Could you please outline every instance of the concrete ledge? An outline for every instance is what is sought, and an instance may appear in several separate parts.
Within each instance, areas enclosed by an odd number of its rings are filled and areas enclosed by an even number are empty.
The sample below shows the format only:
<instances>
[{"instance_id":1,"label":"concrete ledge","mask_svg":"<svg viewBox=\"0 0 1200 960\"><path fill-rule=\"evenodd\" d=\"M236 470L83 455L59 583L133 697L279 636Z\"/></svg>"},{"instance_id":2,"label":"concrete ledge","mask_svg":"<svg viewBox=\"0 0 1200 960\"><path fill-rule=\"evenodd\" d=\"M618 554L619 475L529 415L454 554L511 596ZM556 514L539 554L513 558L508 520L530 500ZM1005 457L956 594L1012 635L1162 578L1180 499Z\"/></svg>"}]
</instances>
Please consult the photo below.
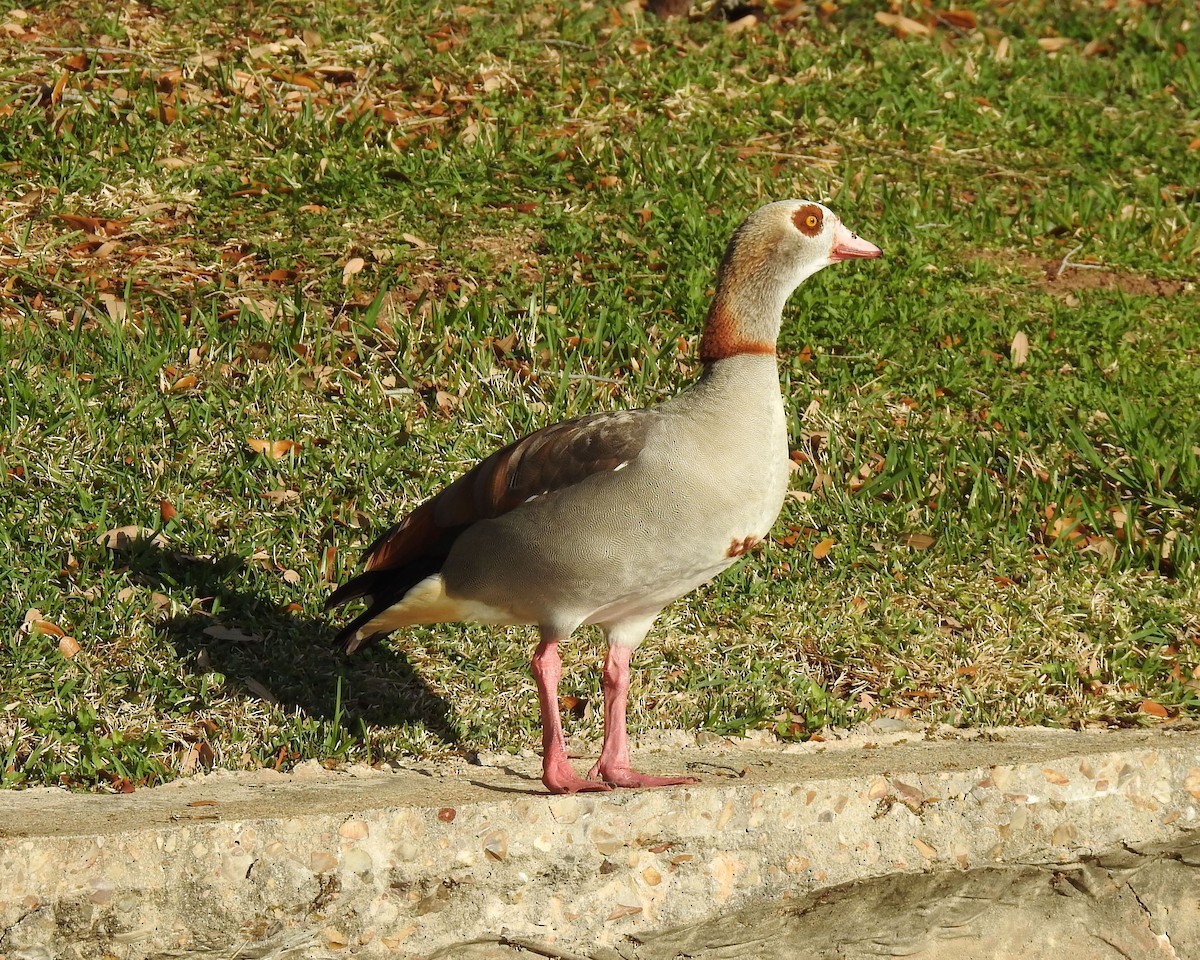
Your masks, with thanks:
<instances>
[{"instance_id":1,"label":"concrete ledge","mask_svg":"<svg viewBox=\"0 0 1200 960\"><path fill-rule=\"evenodd\" d=\"M805 902L817 890L894 874L954 874L998 865L1077 864L1126 845L1183 845L1200 825L1200 734L1138 731L1091 733L1020 729L977 733L948 730L929 740L919 731L880 732L829 743L780 746L766 740L696 742L680 735L641 752L636 762L655 772L690 771L705 781L698 787L553 798L541 793L537 758L491 758L482 766L429 764L334 774L313 766L294 773L213 774L126 796L80 796L50 789L0 795L0 960L111 956L125 960L168 955L237 956L481 956L486 944L536 943L545 956L643 956L636 943L755 905Z\"/></svg>"}]
</instances>

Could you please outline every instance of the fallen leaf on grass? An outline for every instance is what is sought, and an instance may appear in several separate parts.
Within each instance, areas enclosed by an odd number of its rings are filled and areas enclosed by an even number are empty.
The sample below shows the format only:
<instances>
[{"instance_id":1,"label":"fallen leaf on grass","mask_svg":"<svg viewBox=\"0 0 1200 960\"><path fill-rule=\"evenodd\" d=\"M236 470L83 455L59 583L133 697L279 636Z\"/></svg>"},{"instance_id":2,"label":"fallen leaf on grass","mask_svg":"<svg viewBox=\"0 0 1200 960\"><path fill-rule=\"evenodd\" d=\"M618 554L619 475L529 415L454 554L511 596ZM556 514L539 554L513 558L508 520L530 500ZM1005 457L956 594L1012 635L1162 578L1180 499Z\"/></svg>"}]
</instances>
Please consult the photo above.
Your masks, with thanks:
<instances>
[{"instance_id":1,"label":"fallen leaf on grass","mask_svg":"<svg viewBox=\"0 0 1200 960\"><path fill-rule=\"evenodd\" d=\"M291 440L248 439L247 446L253 451L264 455L271 459L281 459L294 452L298 454L302 449L302 444Z\"/></svg>"},{"instance_id":2,"label":"fallen leaf on grass","mask_svg":"<svg viewBox=\"0 0 1200 960\"><path fill-rule=\"evenodd\" d=\"M825 559L836 544L835 538L825 538L818 542L813 549L812 555L814 559L819 560Z\"/></svg>"},{"instance_id":3,"label":"fallen leaf on grass","mask_svg":"<svg viewBox=\"0 0 1200 960\"><path fill-rule=\"evenodd\" d=\"M79 653L81 648L78 642L72 636L62 636L59 640L58 646L60 654L66 659L71 659Z\"/></svg>"},{"instance_id":4,"label":"fallen leaf on grass","mask_svg":"<svg viewBox=\"0 0 1200 960\"><path fill-rule=\"evenodd\" d=\"M182 376L167 388L165 392L172 394L177 393L184 392L193 388L198 384L198 379L195 375L187 374Z\"/></svg>"},{"instance_id":5,"label":"fallen leaf on grass","mask_svg":"<svg viewBox=\"0 0 1200 960\"><path fill-rule=\"evenodd\" d=\"M104 532L97 538L97 542L114 551L125 551L130 549L137 543L144 541L156 547L164 547L168 544L168 540L163 534L156 532L152 529L135 525L124 525Z\"/></svg>"},{"instance_id":6,"label":"fallen leaf on grass","mask_svg":"<svg viewBox=\"0 0 1200 960\"><path fill-rule=\"evenodd\" d=\"M61 637L65 636L65 632L62 628L50 621L43 619L32 619L26 621L30 633L34 635L44 635L56 637ZM38 611L31 611L37 613L41 613Z\"/></svg>"},{"instance_id":7,"label":"fallen leaf on grass","mask_svg":"<svg viewBox=\"0 0 1200 960\"><path fill-rule=\"evenodd\" d=\"M252 678L246 676L243 681L248 690L252 693L273 705L278 705L280 701L275 696L268 688L259 682Z\"/></svg>"},{"instance_id":8,"label":"fallen leaf on grass","mask_svg":"<svg viewBox=\"0 0 1200 960\"><path fill-rule=\"evenodd\" d=\"M1010 347L1010 360L1013 367L1018 368L1024 365L1028 358L1030 350L1030 346L1027 334L1023 331L1017 331L1012 340Z\"/></svg>"},{"instance_id":9,"label":"fallen leaf on grass","mask_svg":"<svg viewBox=\"0 0 1200 960\"><path fill-rule=\"evenodd\" d=\"M901 541L904 545L917 550L926 550L933 546L936 541L934 537L923 533L907 533L902 536Z\"/></svg>"},{"instance_id":10,"label":"fallen leaf on grass","mask_svg":"<svg viewBox=\"0 0 1200 960\"><path fill-rule=\"evenodd\" d=\"M71 71L64 70L55 84L50 94L49 100L52 105L60 102Z\"/></svg>"},{"instance_id":11,"label":"fallen leaf on grass","mask_svg":"<svg viewBox=\"0 0 1200 960\"><path fill-rule=\"evenodd\" d=\"M200 767L211 768L215 761L215 753L212 747L204 740L192 745L179 766L180 774L192 774Z\"/></svg>"},{"instance_id":12,"label":"fallen leaf on grass","mask_svg":"<svg viewBox=\"0 0 1200 960\"><path fill-rule=\"evenodd\" d=\"M968 10L948 10L934 13L937 19L953 27L963 30L974 30L977 26L977 19L975 14Z\"/></svg>"},{"instance_id":13,"label":"fallen leaf on grass","mask_svg":"<svg viewBox=\"0 0 1200 960\"><path fill-rule=\"evenodd\" d=\"M875 18L877 22L896 31L901 37L910 35L923 36L932 36L932 29L923 23L902 15L883 12L875 12Z\"/></svg>"},{"instance_id":14,"label":"fallen leaf on grass","mask_svg":"<svg viewBox=\"0 0 1200 960\"><path fill-rule=\"evenodd\" d=\"M1139 706L1139 711L1155 717L1163 718L1167 718L1171 715L1168 709L1155 701L1148 699L1144 699Z\"/></svg>"},{"instance_id":15,"label":"fallen leaf on grass","mask_svg":"<svg viewBox=\"0 0 1200 960\"><path fill-rule=\"evenodd\" d=\"M753 12L736 20L728 22L725 26L725 32L729 35L735 35L747 30L757 27L759 22L758 18Z\"/></svg>"},{"instance_id":16,"label":"fallen leaf on grass","mask_svg":"<svg viewBox=\"0 0 1200 960\"><path fill-rule=\"evenodd\" d=\"M263 638L259 635L249 633L237 627L229 627L222 624L213 624L203 630L204 634L214 639L236 642L251 642L255 643L262 642Z\"/></svg>"},{"instance_id":17,"label":"fallen leaf on grass","mask_svg":"<svg viewBox=\"0 0 1200 960\"><path fill-rule=\"evenodd\" d=\"M272 78L282 82L317 92L323 91L323 87L320 81L307 74L281 70L276 70L271 73Z\"/></svg>"},{"instance_id":18,"label":"fallen leaf on grass","mask_svg":"<svg viewBox=\"0 0 1200 960\"><path fill-rule=\"evenodd\" d=\"M408 233L402 233L401 238L402 239L409 244L419 249L426 249L430 248L430 244L414 234Z\"/></svg>"},{"instance_id":19,"label":"fallen leaf on grass","mask_svg":"<svg viewBox=\"0 0 1200 960\"><path fill-rule=\"evenodd\" d=\"M160 499L160 515L161 519L164 523L168 522L177 515L177 511L173 504L168 499Z\"/></svg>"},{"instance_id":20,"label":"fallen leaf on grass","mask_svg":"<svg viewBox=\"0 0 1200 960\"><path fill-rule=\"evenodd\" d=\"M352 257L344 266L342 276L343 285L347 284L350 278L363 270L366 264L365 259L361 257Z\"/></svg>"},{"instance_id":21,"label":"fallen leaf on grass","mask_svg":"<svg viewBox=\"0 0 1200 960\"><path fill-rule=\"evenodd\" d=\"M61 213L54 217L72 228L91 235L111 237L118 236L128 225L128 221L95 217L66 213Z\"/></svg>"},{"instance_id":22,"label":"fallen leaf on grass","mask_svg":"<svg viewBox=\"0 0 1200 960\"><path fill-rule=\"evenodd\" d=\"M1058 51L1072 42L1070 37L1045 37L1037 39L1038 46L1045 51L1053 53Z\"/></svg>"},{"instance_id":23,"label":"fallen leaf on grass","mask_svg":"<svg viewBox=\"0 0 1200 960\"><path fill-rule=\"evenodd\" d=\"M117 322L121 322L127 317L127 304L122 298L110 293L101 293L99 297L111 319Z\"/></svg>"}]
</instances>

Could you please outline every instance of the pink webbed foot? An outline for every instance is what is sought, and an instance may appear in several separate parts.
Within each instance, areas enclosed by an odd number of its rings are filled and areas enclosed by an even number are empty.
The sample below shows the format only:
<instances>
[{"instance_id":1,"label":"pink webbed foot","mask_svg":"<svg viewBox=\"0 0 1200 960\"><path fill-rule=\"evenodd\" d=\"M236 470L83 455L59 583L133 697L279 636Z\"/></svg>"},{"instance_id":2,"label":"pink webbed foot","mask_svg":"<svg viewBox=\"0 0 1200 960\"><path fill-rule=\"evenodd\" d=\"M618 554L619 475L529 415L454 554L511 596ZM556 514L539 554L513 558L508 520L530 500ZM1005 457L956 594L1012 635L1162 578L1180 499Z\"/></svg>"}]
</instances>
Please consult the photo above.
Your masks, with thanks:
<instances>
[{"instance_id":1,"label":"pink webbed foot","mask_svg":"<svg viewBox=\"0 0 1200 960\"><path fill-rule=\"evenodd\" d=\"M636 788L648 788L696 784L700 782L696 777L668 777L640 773L627 765L616 765L602 769L598 762L589 773L589 780L593 782L602 782L615 787Z\"/></svg>"},{"instance_id":2,"label":"pink webbed foot","mask_svg":"<svg viewBox=\"0 0 1200 960\"><path fill-rule=\"evenodd\" d=\"M558 762L552 761L544 764L542 782L551 794L571 794L587 791L608 791L613 788L606 782L582 778L578 776L565 758Z\"/></svg>"}]
</instances>

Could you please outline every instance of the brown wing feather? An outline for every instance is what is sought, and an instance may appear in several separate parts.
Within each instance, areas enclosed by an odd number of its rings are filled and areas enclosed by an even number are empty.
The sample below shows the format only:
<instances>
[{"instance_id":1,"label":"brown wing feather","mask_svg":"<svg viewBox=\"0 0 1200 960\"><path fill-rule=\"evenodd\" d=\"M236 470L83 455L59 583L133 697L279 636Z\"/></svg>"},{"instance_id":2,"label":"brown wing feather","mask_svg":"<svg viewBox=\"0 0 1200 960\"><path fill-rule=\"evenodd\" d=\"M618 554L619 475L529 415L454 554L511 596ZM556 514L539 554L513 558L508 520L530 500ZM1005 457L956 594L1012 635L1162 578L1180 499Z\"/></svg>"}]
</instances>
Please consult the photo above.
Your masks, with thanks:
<instances>
[{"instance_id":1,"label":"brown wing feather","mask_svg":"<svg viewBox=\"0 0 1200 960\"><path fill-rule=\"evenodd\" d=\"M510 444L485 459L380 536L365 552L365 570L333 593L326 602L327 609L359 597L370 597L370 608L340 634L342 638L378 613L400 601L410 588L425 577L438 571L460 533L478 521L497 517L535 498L570 487L597 473L607 472L635 459L643 449L651 423L661 413L637 410L596 414L548 426Z\"/></svg>"},{"instance_id":2,"label":"brown wing feather","mask_svg":"<svg viewBox=\"0 0 1200 960\"><path fill-rule=\"evenodd\" d=\"M612 470L619 464L633 460L641 452L652 412L639 410L596 414L552 425L528 435L489 456L378 539L367 551L366 570L371 571L405 564L436 546L442 546L447 532L456 535L475 522L499 516L535 497L571 486L592 475Z\"/></svg>"}]
</instances>

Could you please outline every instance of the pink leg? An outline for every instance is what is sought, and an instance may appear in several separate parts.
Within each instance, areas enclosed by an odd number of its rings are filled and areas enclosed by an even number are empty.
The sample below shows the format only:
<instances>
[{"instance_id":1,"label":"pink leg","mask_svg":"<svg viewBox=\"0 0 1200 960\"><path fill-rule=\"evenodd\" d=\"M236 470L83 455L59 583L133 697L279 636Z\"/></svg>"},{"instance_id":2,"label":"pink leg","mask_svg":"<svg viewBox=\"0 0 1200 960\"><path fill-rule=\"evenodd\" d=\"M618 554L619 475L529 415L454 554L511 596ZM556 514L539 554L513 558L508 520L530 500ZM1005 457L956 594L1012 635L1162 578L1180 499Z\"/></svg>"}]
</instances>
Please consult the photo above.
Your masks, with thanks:
<instances>
[{"instance_id":1,"label":"pink leg","mask_svg":"<svg viewBox=\"0 0 1200 960\"><path fill-rule=\"evenodd\" d=\"M543 638L532 659L532 670L537 685L543 732L543 783L551 793L560 794L611 789L607 784L579 777L572 768L567 756L558 703L558 686L562 673L561 660L557 648L557 640Z\"/></svg>"},{"instance_id":2,"label":"pink leg","mask_svg":"<svg viewBox=\"0 0 1200 960\"><path fill-rule=\"evenodd\" d=\"M604 739L600 757L588 776L619 787L653 787L698 783L694 777L662 777L643 774L633 770L630 765L626 718L632 650L625 646L609 644L603 674L605 703L604 712Z\"/></svg>"}]
</instances>

